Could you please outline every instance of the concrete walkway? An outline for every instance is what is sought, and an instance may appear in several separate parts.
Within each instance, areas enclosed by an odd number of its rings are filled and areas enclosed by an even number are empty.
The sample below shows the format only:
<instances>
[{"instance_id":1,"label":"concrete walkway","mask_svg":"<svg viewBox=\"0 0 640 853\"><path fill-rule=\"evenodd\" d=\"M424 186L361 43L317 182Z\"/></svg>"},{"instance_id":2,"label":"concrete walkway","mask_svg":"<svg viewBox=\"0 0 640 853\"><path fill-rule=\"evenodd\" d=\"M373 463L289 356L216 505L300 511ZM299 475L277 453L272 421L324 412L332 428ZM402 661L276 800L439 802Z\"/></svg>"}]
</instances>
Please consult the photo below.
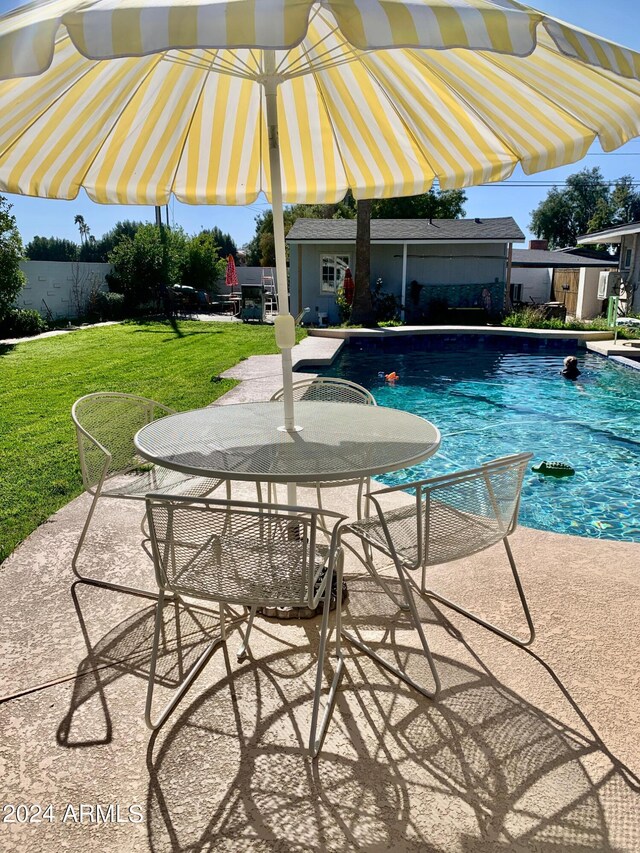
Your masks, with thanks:
<instances>
[{"instance_id":1,"label":"concrete walkway","mask_svg":"<svg viewBox=\"0 0 640 853\"><path fill-rule=\"evenodd\" d=\"M229 623L230 671L221 650L215 653L185 699L161 731L152 737L144 725L143 712L153 624L153 601L73 582L70 561L90 501L83 495L63 508L30 536L3 565L0 614L3 672L0 690L0 762L5 804L30 804L32 822L0 822L0 850L12 853L119 853L229 851L346 853L353 850L455 853L636 853L640 848L640 544L590 540L519 528L512 541L538 634L530 652L519 649L454 614L421 601L421 616L444 683L437 702L420 696L351 647L347 647L345 674L323 752L315 764L306 755L319 620L256 620L249 658L238 664L234 652L240 642L241 614ZM86 544L83 570L97 576L154 590L152 565L140 545L142 508L135 502L103 501ZM351 554L345 561L349 596L343 611L344 625L393 656L388 640L394 638L410 674L428 686L428 673L414 631ZM432 586L506 626L525 631L503 550L499 548L432 571ZM175 612L167 607L158 701L163 700L218 626L217 617L179 617L184 656L177 653ZM263 370L238 388L263 400L279 378L278 356L246 361L233 370ZM353 517L356 509L353 489L328 490L326 504ZM294 354L298 366L312 355L306 338ZM253 486L234 484L235 497L253 499ZM311 500L311 493L301 489L300 501Z\"/></svg>"}]
</instances>

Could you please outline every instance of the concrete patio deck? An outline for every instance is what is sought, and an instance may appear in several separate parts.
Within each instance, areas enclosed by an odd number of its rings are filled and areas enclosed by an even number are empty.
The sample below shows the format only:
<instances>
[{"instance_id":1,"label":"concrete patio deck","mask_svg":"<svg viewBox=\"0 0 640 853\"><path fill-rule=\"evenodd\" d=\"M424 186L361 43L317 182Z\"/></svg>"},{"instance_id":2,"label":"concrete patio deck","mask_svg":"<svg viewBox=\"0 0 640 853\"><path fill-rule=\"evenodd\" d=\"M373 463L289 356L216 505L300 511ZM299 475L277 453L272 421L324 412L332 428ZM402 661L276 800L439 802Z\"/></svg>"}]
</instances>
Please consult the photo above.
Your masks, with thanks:
<instances>
[{"instance_id":1,"label":"concrete patio deck","mask_svg":"<svg viewBox=\"0 0 640 853\"><path fill-rule=\"evenodd\" d=\"M219 650L160 733L152 737L144 725L143 712L153 619L153 602L73 582L70 560L89 501L84 495L62 509L30 536L2 566L3 675L0 710L0 759L5 803L51 806L52 822L0 824L0 850L5 851L240 851L394 851L574 853L640 851L640 618L640 545L590 540L520 529L512 539L538 633L531 652L519 649L441 607L420 605L443 682L443 694L433 703L412 691L351 647L346 648L346 671L323 752L315 765L305 756L319 620L281 622L257 618L249 658L238 664L234 653L241 635L234 629L230 640L231 678ZM105 500L86 548L85 567L102 576L153 588L152 565L140 546L141 507ZM434 570L433 585L503 623L522 625L504 554L497 548L464 562ZM353 557L347 559L349 599L344 608L345 624L384 648L384 633L394 634L413 676L429 680L414 633ZM176 682L180 665L175 649L175 618L168 607L159 701ZM215 617L194 620L181 616L186 667L218 623ZM328 492L328 503L353 515L353 495L344 489ZM252 487L243 486L235 494L252 497Z\"/></svg>"},{"instance_id":2,"label":"concrete patio deck","mask_svg":"<svg viewBox=\"0 0 640 853\"><path fill-rule=\"evenodd\" d=\"M142 720L153 623L153 601L74 583L70 561L90 501L82 495L34 532L1 567L5 594L0 605L5 666L0 691L0 760L6 804L51 807L48 821L0 824L0 850L5 851L267 851L526 851L548 853L640 850L640 713L637 702L640 686L640 545L588 540L522 529L512 538L538 633L531 652L518 649L456 615L422 602L421 609L445 690L435 703L419 696L351 647L347 647L346 671L325 746L316 765L305 756L319 620L256 620L250 658L238 664L233 653L241 638L235 629L230 640L231 674L219 650L161 733L151 737ZM140 546L141 506L103 501L84 553L90 574L153 590L152 565ZM384 648L385 632L395 635L412 675L429 683L415 633L350 554L345 562L350 596L343 613L347 626ZM504 554L496 549L434 572L434 586L504 624L520 617ZM218 626L217 618L180 616L185 658L177 655L175 614L166 610L166 650L160 666L160 702ZM280 356L255 356L225 373L243 381L215 404L268 399L281 383ZM344 341L310 335L293 350L294 366L331 361ZM354 517L353 489L329 491L326 504ZM253 499L253 487L234 484L234 495ZM300 503L313 496L301 489Z\"/></svg>"}]
</instances>

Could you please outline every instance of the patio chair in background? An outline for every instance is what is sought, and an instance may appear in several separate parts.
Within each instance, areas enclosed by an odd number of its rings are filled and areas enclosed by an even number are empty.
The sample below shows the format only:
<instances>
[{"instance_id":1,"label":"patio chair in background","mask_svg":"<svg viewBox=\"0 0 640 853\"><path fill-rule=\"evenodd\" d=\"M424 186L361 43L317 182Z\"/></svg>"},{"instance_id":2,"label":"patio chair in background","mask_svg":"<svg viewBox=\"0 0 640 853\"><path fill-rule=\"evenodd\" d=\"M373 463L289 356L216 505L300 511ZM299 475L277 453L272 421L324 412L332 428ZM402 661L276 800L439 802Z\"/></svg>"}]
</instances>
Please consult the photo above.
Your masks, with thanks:
<instances>
[{"instance_id":1,"label":"patio chair in background","mask_svg":"<svg viewBox=\"0 0 640 853\"><path fill-rule=\"evenodd\" d=\"M523 478L532 454L522 453L493 460L476 468L380 490L365 496L376 508L376 514L359 520L343 529L357 535L365 544L392 559L398 574L402 590L413 625L417 631L435 682L435 690L429 691L420 686L403 671L391 665L354 636L343 632L344 636L386 668L428 697L434 698L440 690L440 680L417 612L412 590L441 603L517 645L526 646L533 641L535 634L533 623L508 539L516 529ZM475 554L501 542L505 548L529 631L524 639L518 638L426 587L427 567L443 564ZM387 494L415 488L415 501L413 505L384 509L381 500ZM411 579L414 572L421 572L421 581L419 586ZM374 578L380 579L370 559L370 569Z\"/></svg>"},{"instance_id":2,"label":"patio chair in background","mask_svg":"<svg viewBox=\"0 0 640 853\"><path fill-rule=\"evenodd\" d=\"M138 455L133 440L138 430L158 417L174 414L174 410L155 401L134 395L112 392L97 392L79 398L72 407L72 418L76 428L81 469L84 487L93 499L72 560L73 572L79 580L98 586L136 594L145 594L145 591L82 575L78 569L78 560L99 498L111 498L144 501L146 494L153 491L192 496L207 495L225 481L195 477L150 464ZM231 485L227 481L227 497Z\"/></svg>"},{"instance_id":3,"label":"patio chair in background","mask_svg":"<svg viewBox=\"0 0 640 853\"><path fill-rule=\"evenodd\" d=\"M226 642L224 606L236 604L250 608L250 618L244 640L245 649L257 607L292 606L317 607L324 597L309 746L313 757L319 752L332 712L335 696L343 667L343 657L340 647L342 576L342 552L338 545L340 525L346 516L328 512L334 523L330 544L317 544L318 509L251 502L183 498L152 493L147 498L147 513L157 582L159 589L145 713L146 725L153 730L161 727L194 681L217 646ZM153 696L159 640L163 622L163 603L166 592L178 599L185 596L192 600L216 602L220 609L221 635L209 643L157 720L152 719ZM331 591L334 572L336 576L336 656L338 660L320 727L318 723L324 660L327 645Z\"/></svg>"},{"instance_id":4,"label":"patio chair in background","mask_svg":"<svg viewBox=\"0 0 640 853\"><path fill-rule=\"evenodd\" d=\"M301 380L293 383L293 396L294 402L303 401L312 401L341 402L377 406L376 400L369 390L358 384L344 379L329 377L318 377L313 379ZM362 496L365 487L369 488L370 478L361 478L356 480L317 482L301 484L301 487L315 487L317 497L318 507L322 509L321 489L358 485L357 508L357 516L361 516ZM283 400L283 387L271 396L271 402L277 402Z\"/></svg>"}]
</instances>

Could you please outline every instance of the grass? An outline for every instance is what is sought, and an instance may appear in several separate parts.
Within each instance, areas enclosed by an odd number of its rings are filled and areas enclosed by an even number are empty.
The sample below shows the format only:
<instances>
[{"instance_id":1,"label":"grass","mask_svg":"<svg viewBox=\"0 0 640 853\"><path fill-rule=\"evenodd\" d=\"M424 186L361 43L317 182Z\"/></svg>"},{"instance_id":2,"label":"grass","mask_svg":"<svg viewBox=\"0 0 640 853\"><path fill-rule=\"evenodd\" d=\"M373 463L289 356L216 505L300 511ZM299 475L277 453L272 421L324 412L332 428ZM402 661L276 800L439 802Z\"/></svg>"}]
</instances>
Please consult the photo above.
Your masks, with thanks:
<instances>
[{"instance_id":1,"label":"grass","mask_svg":"<svg viewBox=\"0 0 640 853\"><path fill-rule=\"evenodd\" d=\"M105 390L140 394L182 411L211 403L236 384L234 380L219 380L217 375L249 355L277 353L272 327L190 321L135 322L78 331L74 333L0 348L0 544L0 563L35 528L82 491L75 433L69 413L76 398L91 392Z\"/></svg>"}]
</instances>

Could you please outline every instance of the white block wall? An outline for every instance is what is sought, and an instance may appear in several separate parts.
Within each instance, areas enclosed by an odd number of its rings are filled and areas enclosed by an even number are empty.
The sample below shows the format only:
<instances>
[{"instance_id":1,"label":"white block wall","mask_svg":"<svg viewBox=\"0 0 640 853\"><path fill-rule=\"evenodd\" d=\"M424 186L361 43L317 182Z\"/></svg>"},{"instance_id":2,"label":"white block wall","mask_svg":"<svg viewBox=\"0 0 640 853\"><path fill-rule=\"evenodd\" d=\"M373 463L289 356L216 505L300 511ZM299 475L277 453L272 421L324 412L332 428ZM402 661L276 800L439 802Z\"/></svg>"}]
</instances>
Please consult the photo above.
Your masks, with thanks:
<instances>
[{"instance_id":1,"label":"white block wall","mask_svg":"<svg viewBox=\"0 0 640 853\"><path fill-rule=\"evenodd\" d=\"M21 308L35 309L44 317L48 317L45 302L55 319L77 316L76 304L78 300L74 298L74 283L77 283L85 298L93 287L109 290L104 277L111 271L111 264L100 263L37 261L23 261L20 266L27 280L26 285L16 300L16 305Z\"/></svg>"}]
</instances>

